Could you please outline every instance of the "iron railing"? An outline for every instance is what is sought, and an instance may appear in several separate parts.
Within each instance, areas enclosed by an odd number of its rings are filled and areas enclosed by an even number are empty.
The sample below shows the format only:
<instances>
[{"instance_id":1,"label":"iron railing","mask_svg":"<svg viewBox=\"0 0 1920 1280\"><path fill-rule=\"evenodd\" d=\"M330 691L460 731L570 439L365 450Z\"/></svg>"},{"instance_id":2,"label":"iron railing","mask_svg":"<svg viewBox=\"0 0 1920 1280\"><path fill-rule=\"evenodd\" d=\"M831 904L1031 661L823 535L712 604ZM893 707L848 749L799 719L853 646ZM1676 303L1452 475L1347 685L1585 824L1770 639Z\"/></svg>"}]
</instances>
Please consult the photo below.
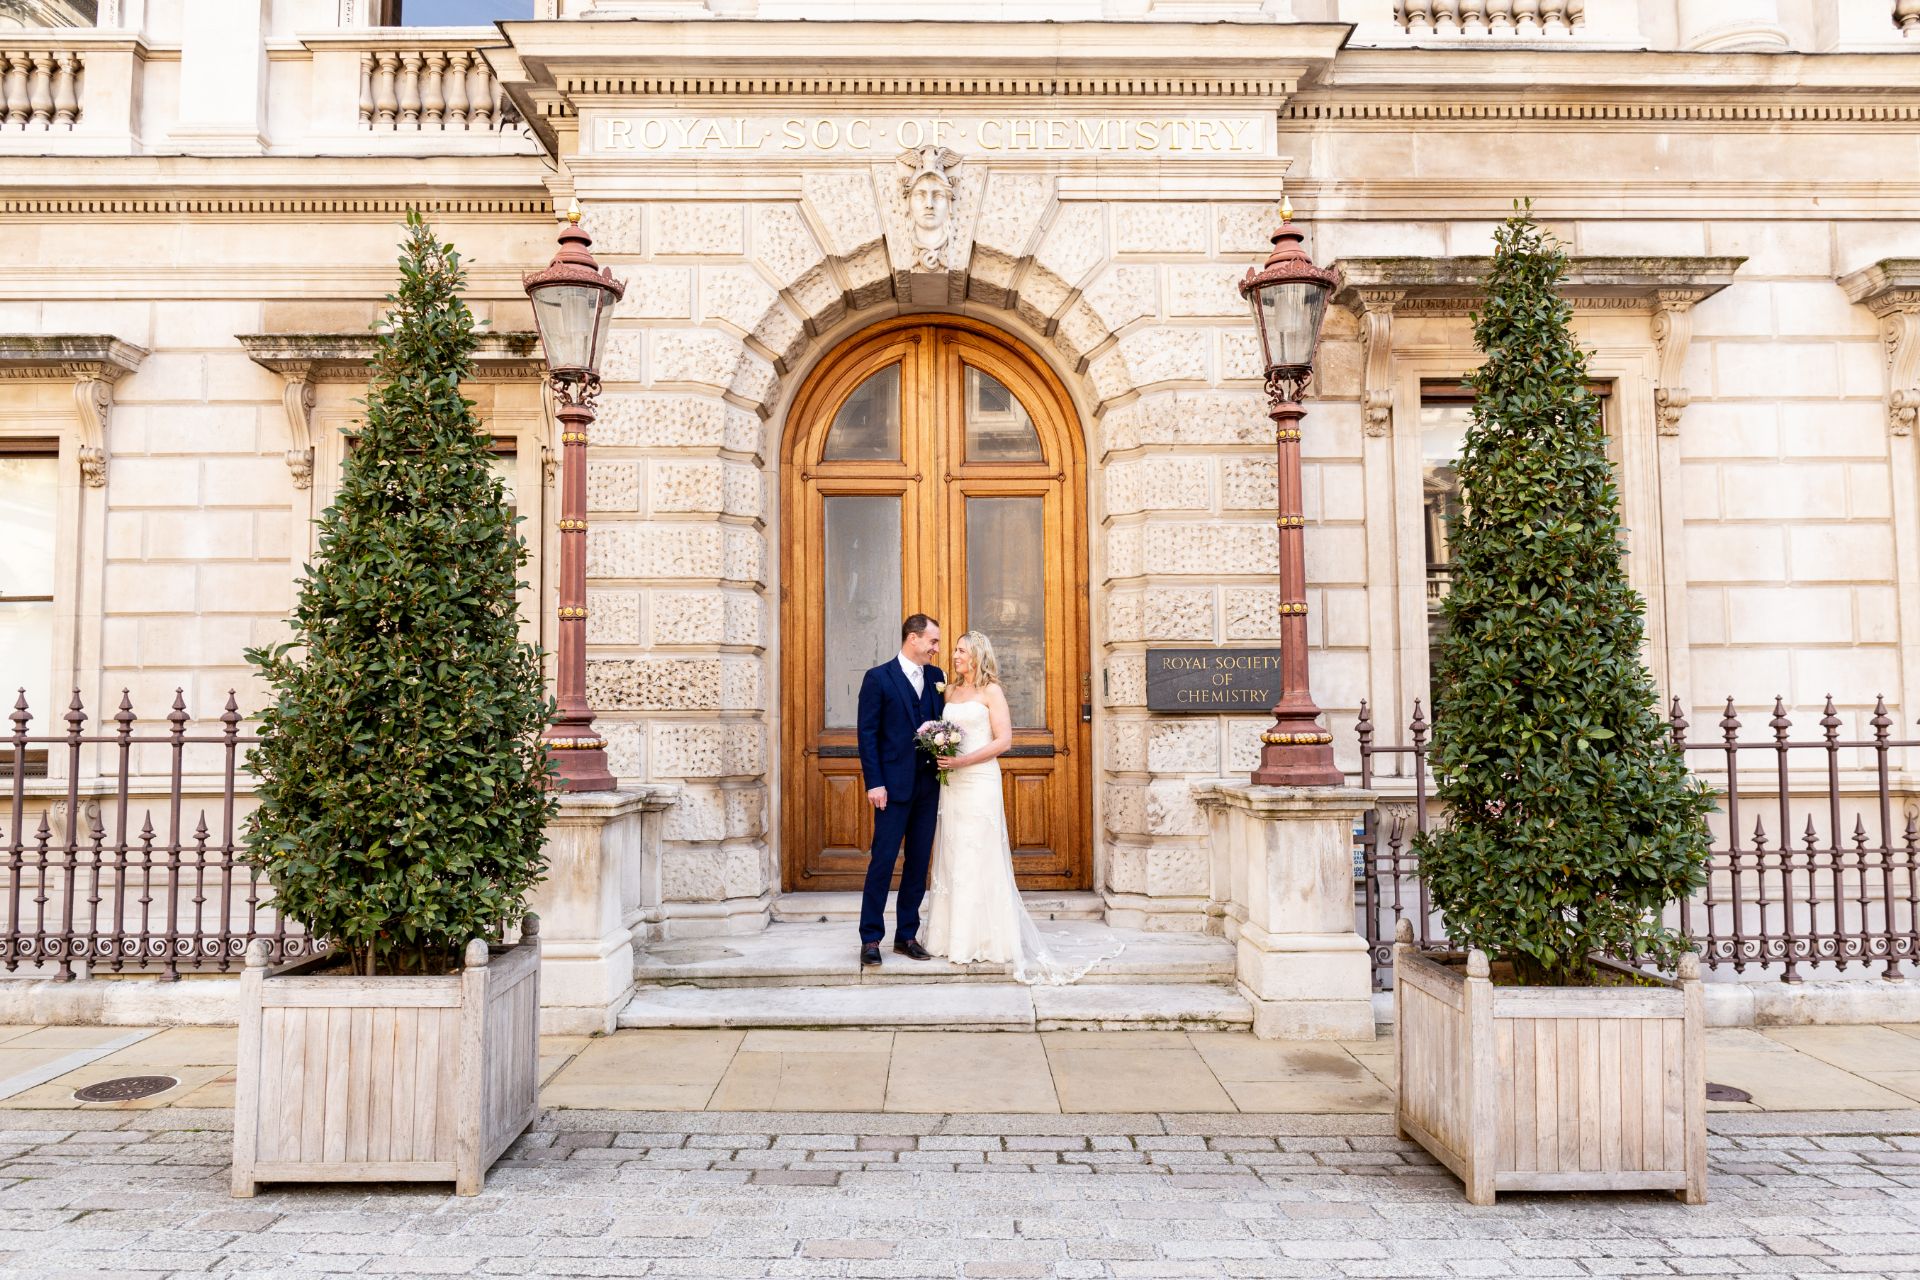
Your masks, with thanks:
<instances>
[{"instance_id":1,"label":"iron railing","mask_svg":"<svg viewBox=\"0 0 1920 1280\"><path fill-rule=\"evenodd\" d=\"M236 774L257 737L240 732L243 718L230 691L217 733L192 732L183 693L177 691L163 732L140 732L129 694L124 691L110 732L87 732L88 717L77 689L64 716L65 732L36 735L24 693L15 704L9 748L0 758L0 784L11 792L0 843L6 859L0 893L0 960L8 971L45 966L61 981L76 978L76 971L153 972L172 980L184 969L226 971L239 966L251 939L266 940L275 964L297 959L319 949L298 927L280 918L268 901L270 890L236 838ZM216 810L210 824L207 804L188 827L187 799L198 793Z\"/></svg>"},{"instance_id":2,"label":"iron railing","mask_svg":"<svg viewBox=\"0 0 1920 1280\"><path fill-rule=\"evenodd\" d=\"M1895 762L1908 760L1920 741L1892 737L1893 718L1880 698L1868 720L1870 737L1842 736L1845 721L1828 697L1815 739L1792 737L1793 722L1779 698L1767 720L1770 739L1743 741L1736 703L1729 697L1719 723L1720 741L1692 742L1677 698L1668 716L1673 743L1718 796L1707 882L1700 894L1669 907L1668 921L1694 940L1708 969L1779 969L1782 982L1800 982L1809 967L1883 966L1883 978L1896 981L1920 955L1920 786L1896 781ZM1376 984L1386 985L1397 920L1410 919L1418 945L1434 950L1447 946L1444 921L1428 897L1413 840L1434 818L1427 764L1432 726L1416 701L1404 745L1379 744L1370 710L1363 702L1357 727L1361 787L1376 789L1385 771L1406 780L1368 812L1356 837L1358 929L1371 948Z\"/></svg>"}]
</instances>

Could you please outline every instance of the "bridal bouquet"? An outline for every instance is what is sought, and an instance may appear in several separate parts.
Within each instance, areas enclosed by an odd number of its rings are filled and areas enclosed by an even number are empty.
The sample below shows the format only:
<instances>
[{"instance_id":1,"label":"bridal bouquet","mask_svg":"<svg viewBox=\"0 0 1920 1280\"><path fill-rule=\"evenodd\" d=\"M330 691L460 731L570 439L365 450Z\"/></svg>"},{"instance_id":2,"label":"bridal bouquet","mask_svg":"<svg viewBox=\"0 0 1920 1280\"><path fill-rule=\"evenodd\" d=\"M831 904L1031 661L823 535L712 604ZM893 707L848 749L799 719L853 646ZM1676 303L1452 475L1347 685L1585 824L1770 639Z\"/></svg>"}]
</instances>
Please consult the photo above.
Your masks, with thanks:
<instances>
[{"instance_id":1,"label":"bridal bouquet","mask_svg":"<svg viewBox=\"0 0 1920 1280\"><path fill-rule=\"evenodd\" d=\"M939 765L959 754L962 732L958 726L944 719L928 720L920 726L915 735L916 747L928 755ZM941 785L949 783L949 770L943 767L938 769L938 780Z\"/></svg>"}]
</instances>

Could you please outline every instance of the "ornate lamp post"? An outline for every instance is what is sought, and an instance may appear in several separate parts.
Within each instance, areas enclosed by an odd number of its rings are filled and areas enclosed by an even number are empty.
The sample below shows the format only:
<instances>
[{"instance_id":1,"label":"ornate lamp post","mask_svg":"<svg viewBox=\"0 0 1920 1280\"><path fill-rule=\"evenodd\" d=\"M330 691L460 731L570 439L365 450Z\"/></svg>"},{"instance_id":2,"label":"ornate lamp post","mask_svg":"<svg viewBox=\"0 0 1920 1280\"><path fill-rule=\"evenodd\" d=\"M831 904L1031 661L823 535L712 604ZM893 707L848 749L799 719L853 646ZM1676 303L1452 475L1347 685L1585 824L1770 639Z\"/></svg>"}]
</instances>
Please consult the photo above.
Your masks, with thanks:
<instances>
[{"instance_id":1,"label":"ornate lamp post","mask_svg":"<svg viewBox=\"0 0 1920 1280\"><path fill-rule=\"evenodd\" d=\"M580 211L576 201L559 236L560 247L546 269L523 277L547 360L561 428L562 457L556 718L542 736L547 747L555 756L561 788L572 793L615 790L605 751L606 742L597 732L585 692L586 446L600 384L599 365L609 331L612 307L624 294L624 286L596 262L589 250L591 239L580 226Z\"/></svg>"},{"instance_id":2,"label":"ornate lamp post","mask_svg":"<svg viewBox=\"0 0 1920 1280\"><path fill-rule=\"evenodd\" d=\"M1313 356L1325 310L1336 281L1335 272L1315 266L1302 248L1303 234L1291 224L1291 202L1285 202L1272 253L1260 269L1250 269L1238 288L1250 304L1263 354L1271 416L1276 426L1278 482L1277 509L1282 653L1280 695L1274 710L1276 721L1262 736L1262 758L1251 779L1257 785L1337 786L1346 780L1334 762L1331 734L1319 725L1320 711L1310 693L1306 614L1300 420L1305 414L1299 401L1311 376Z\"/></svg>"}]
</instances>

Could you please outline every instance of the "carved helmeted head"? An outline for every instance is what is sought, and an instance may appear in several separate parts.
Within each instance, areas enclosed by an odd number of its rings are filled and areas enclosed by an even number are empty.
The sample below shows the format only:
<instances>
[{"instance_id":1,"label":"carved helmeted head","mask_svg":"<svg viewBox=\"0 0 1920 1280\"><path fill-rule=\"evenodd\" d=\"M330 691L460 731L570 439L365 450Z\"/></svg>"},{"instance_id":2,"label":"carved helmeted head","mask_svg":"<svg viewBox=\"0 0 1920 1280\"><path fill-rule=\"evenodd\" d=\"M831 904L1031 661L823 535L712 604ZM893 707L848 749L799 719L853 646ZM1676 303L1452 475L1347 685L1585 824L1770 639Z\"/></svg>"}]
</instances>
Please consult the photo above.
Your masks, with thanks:
<instances>
[{"instance_id":1,"label":"carved helmeted head","mask_svg":"<svg viewBox=\"0 0 1920 1280\"><path fill-rule=\"evenodd\" d=\"M908 217L913 229L914 242L924 257L944 247L950 235L954 189L952 173L961 163L961 156L947 147L925 146L902 153L897 160L910 171L902 180L902 190L907 199Z\"/></svg>"}]
</instances>

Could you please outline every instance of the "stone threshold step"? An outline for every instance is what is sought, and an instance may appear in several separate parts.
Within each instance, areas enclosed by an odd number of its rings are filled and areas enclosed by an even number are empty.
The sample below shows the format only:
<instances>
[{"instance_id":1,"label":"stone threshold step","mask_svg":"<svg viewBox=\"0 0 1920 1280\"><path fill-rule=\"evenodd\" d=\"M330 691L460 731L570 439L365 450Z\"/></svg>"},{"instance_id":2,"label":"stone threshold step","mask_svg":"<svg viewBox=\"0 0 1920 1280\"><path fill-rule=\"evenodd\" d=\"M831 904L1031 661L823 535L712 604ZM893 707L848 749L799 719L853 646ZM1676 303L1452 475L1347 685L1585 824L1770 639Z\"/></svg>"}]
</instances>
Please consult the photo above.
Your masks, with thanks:
<instances>
[{"instance_id":1,"label":"stone threshold step","mask_svg":"<svg viewBox=\"0 0 1920 1280\"><path fill-rule=\"evenodd\" d=\"M771 911L775 923L803 923L856 922L860 913L861 894L851 891L785 893L776 898ZM1028 909L1037 920L1100 920L1104 918L1104 902L1099 894L1087 891L1034 891L1022 895Z\"/></svg>"},{"instance_id":2,"label":"stone threshold step","mask_svg":"<svg viewBox=\"0 0 1920 1280\"><path fill-rule=\"evenodd\" d=\"M641 990L618 1016L621 1028L687 1029L754 1028L989 1031L1243 1029L1252 1023L1251 1009L1233 988L1207 984L1091 985L1028 988L1015 984L900 984L862 986L721 988L661 987Z\"/></svg>"}]
</instances>

